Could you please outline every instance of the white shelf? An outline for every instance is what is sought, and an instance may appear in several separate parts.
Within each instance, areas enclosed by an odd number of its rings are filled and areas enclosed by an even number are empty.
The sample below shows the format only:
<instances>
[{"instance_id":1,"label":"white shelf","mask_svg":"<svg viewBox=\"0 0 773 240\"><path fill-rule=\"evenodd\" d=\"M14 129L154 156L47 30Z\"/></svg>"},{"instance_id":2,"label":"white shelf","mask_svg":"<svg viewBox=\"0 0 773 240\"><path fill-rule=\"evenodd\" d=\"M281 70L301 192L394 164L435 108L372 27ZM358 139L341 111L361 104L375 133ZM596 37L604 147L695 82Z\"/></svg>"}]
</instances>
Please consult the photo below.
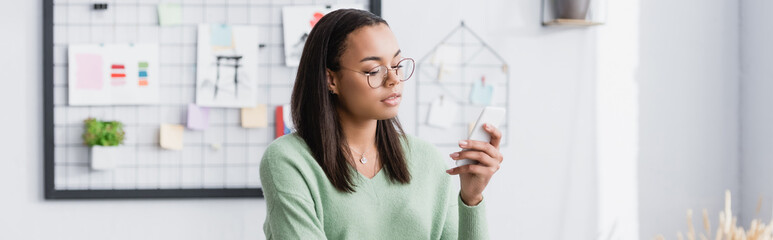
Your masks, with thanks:
<instances>
[{"instance_id":1,"label":"white shelf","mask_svg":"<svg viewBox=\"0 0 773 240\"><path fill-rule=\"evenodd\" d=\"M556 19L547 22L543 22L543 25L548 26L594 26L601 25L604 23L600 22L595 22L589 21L582 19Z\"/></svg>"}]
</instances>

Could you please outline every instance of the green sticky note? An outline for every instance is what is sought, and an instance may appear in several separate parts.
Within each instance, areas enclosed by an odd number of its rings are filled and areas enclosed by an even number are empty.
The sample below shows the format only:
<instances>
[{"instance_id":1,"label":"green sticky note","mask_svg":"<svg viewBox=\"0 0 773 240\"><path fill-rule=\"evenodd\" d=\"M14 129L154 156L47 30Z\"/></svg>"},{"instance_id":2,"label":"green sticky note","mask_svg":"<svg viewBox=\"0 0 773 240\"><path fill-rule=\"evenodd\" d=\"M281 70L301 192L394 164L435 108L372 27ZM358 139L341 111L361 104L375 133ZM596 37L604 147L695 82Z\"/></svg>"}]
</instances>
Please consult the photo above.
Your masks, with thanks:
<instances>
[{"instance_id":1,"label":"green sticky note","mask_svg":"<svg viewBox=\"0 0 773 240\"><path fill-rule=\"evenodd\" d=\"M139 62L138 67L141 68L148 68L148 62Z\"/></svg>"},{"instance_id":2,"label":"green sticky note","mask_svg":"<svg viewBox=\"0 0 773 240\"><path fill-rule=\"evenodd\" d=\"M182 23L182 12L181 7L179 3L160 3L158 6L159 25L163 26L178 25Z\"/></svg>"}]
</instances>

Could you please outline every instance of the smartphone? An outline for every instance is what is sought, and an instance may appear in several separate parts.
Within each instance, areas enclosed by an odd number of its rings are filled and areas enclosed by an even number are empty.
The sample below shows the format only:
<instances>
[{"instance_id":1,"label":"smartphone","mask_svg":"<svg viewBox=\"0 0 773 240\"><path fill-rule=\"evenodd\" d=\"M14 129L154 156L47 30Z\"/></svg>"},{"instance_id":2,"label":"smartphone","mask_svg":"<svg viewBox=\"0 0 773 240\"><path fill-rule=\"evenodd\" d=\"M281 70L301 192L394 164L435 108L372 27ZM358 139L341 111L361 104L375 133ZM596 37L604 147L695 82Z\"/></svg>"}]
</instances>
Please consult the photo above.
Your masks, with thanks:
<instances>
[{"instance_id":1,"label":"smartphone","mask_svg":"<svg viewBox=\"0 0 773 240\"><path fill-rule=\"evenodd\" d=\"M483 129L483 124L489 124L494 127L498 128L501 123L505 120L506 112L505 108L497 107L485 107L482 111L477 120L467 139L477 141L490 142L491 136ZM466 159L461 159L456 161L456 166L462 166L470 164L477 164L478 162L474 160Z\"/></svg>"}]
</instances>

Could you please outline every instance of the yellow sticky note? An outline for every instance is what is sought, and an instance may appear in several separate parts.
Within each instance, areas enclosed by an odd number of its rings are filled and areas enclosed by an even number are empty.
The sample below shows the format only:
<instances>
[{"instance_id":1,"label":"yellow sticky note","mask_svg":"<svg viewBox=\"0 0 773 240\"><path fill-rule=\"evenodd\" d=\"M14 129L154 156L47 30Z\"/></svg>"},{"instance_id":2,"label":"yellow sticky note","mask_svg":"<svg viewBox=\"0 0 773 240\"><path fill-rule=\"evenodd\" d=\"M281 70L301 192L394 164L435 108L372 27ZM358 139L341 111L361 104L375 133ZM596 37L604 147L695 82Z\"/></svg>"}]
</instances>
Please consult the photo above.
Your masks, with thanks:
<instances>
[{"instance_id":1,"label":"yellow sticky note","mask_svg":"<svg viewBox=\"0 0 773 240\"><path fill-rule=\"evenodd\" d=\"M182 12L181 7L179 3L160 3L158 6L159 25L164 26L174 25L178 25L182 23Z\"/></svg>"},{"instance_id":2,"label":"yellow sticky note","mask_svg":"<svg viewBox=\"0 0 773 240\"><path fill-rule=\"evenodd\" d=\"M183 140L184 126L176 124L161 124L160 134L160 143L161 147L165 149L176 150L182 150L183 146Z\"/></svg>"},{"instance_id":3,"label":"yellow sticky note","mask_svg":"<svg viewBox=\"0 0 773 240\"><path fill-rule=\"evenodd\" d=\"M252 108L241 108L241 124L243 128L263 128L267 127L267 108L265 104L261 104L256 107Z\"/></svg>"}]
</instances>

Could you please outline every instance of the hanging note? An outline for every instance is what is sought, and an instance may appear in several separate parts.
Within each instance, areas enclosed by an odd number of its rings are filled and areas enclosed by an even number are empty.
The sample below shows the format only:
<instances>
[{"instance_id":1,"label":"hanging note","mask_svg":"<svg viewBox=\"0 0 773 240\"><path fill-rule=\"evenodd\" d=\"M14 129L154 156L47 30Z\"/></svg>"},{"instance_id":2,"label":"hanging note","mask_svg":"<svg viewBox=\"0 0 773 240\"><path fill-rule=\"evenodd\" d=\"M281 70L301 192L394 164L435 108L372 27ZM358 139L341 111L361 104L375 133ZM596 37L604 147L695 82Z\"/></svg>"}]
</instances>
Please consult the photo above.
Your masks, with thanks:
<instances>
[{"instance_id":1,"label":"hanging note","mask_svg":"<svg viewBox=\"0 0 773 240\"><path fill-rule=\"evenodd\" d=\"M448 128L452 126L454 120L458 118L458 106L455 102L449 99L442 96L432 101L428 115L427 124L432 126L444 128Z\"/></svg>"},{"instance_id":2,"label":"hanging note","mask_svg":"<svg viewBox=\"0 0 773 240\"><path fill-rule=\"evenodd\" d=\"M159 3L158 8L159 25L164 26L178 25L182 23L182 11L180 3Z\"/></svg>"},{"instance_id":3,"label":"hanging note","mask_svg":"<svg viewBox=\"0 0 773 240\"><path fill-rule=\"evenodd\" d=\"M189 104L188 107L187 122L187 126L189 129L200 130L206 130L209 126L209 108L198 106L194 104Z\"/></svg>"},{"instance_id":4,"label":"hanging note","mask_svg":"<svg viewBox=\"0 0 773 240\"><path fill-rule=\"evenodd\" d=\"M494 89L492 85L485 83L485 76L479 81L474 82L470 92L470 99L471 103L479 105L487 106L491 104Z\"/></svg>"},{"instance_id":5,"label":"hanging note","mask_svg":"<svg viewBox=\"0 0 773 240\"><path fill-rule=\"evenodd\" d=\"M438 66L438 70L436 79L437 81L441 81L448 76L453 74L453 72L452 68L447 68L444 63L442 63Z\"/></svg>"},{"instance_id":6,"label":"hanging note","mask_svg":"<svg viewBox=\"0 0 773 240\"><path fill-rule=\"evenodd\" d=\"M243 128L263 128L267 127L267 109L265 104L260 104L256 107L252 108L241 108L241 124Z\"/></svg>"},{"instance_id":7,"label":"hanging note","mask_svg":"<svg viewBox=\"0 0 773 240\"><path fill-rule=\"evenodd\" d=\"M210 37L211 37L210 41L212 46L223 47L232 47L232 29L230 25L220 24L214 24L210 26Z\"/></svg>"},{"instance_id":8,"label":"hanging note","mask_svg":"<svg viewBox=\"0 0 773 240\"><path fill-rule=\"evenodd\" d=\"M462 63L462 57L461 53L462 51L461 47L449 44L441 44L436 48L432 57L429 62L436 66L445 65L449 66L452 68L458 68Z\"/></svg>"},{"instance_id":9,"label":"hanging note","mask_svg":"<svg viewBox=\"0 0 773 240\"><path fill-rule=\"evenodd\" d=\"M182 150L183 146L183 138L184 128L182 125L172 124L161 124L160 135L159 133L160 141L160 146L165 149L176 150Z\"/></svg>"},{"instance_id":10,"label":"hanging note","mask_svg":"<svg viewBox=\"0 0 773 240\"><path fill-rule=\"evenodd\" d=\"M455 69L459 68L462 62L461 51L460 47L447 44L440 44L434 51L434 53L430 59L430 63L438 68L436 79L437 81L441 81L451 76L455 73Z\"/></svg>"}]
</instances>

